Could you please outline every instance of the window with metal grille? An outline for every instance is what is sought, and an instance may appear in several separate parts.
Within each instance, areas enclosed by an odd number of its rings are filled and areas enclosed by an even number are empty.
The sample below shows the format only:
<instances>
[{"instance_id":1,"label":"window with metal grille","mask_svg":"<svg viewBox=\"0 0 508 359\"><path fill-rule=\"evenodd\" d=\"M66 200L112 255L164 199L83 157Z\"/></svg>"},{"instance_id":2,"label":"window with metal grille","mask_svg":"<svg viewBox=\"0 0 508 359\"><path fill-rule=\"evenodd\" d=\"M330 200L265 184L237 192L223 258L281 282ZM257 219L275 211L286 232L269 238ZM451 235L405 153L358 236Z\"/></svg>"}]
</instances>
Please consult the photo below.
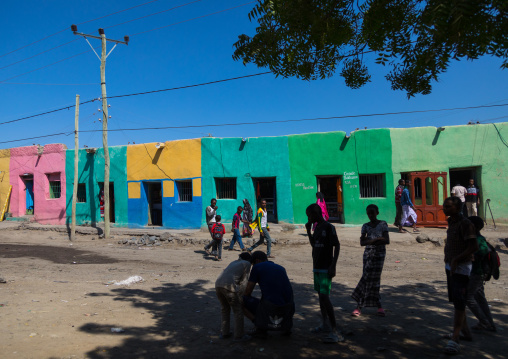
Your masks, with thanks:
<instances>
[{"instance_id":1,"label":"window with metal grille","mask_svg":"<svg viewBox=\"0 0 508 359\"><path fill-rule=\"evenodd\" d=\"M236 178L215 178L216 189L217 199L237 199L236 180Z\"/></svg>"},{"instance_id":2,"label":"window with metal grille","mask_svg":"<svg viewBox=\"0 0 508 359\"><path fill-rule=\"evenodd\" d=\"M192 202L192 183L191 179L186 181L176 181L176 183L178 194L178 201L181 202Z\"/></svg>"},{"instance_id":3,"label":"window with metal grille","mask_svg":"<svg viewBox=\"0 0 508 359\"><path fill-rule=\"evenodd\" d=\"M61 196L61 188L60 177L60 173L49 173L51 174L47 174L47 176L49 184L49 198L52 199L60 198Z\"/></svg>"},{"instance_id":4,"label":"window with metal grille","mask_svg":"<svg viewBox=\"0 0 508 359\"><path fill-rule=\"evenodd\" d=\"M84 184L78 184L77 193L77 202L80 203L86 203L86 185Z\"/></svg>"},{"instance_id":5,"label":"window with metal grille","mask_svg":"<svg viewBox=\"0 0 508 359\"><path fill-rule=\"evenodd\" d=\"M385 197L384 184L384 174L371 174L367 175L359 175L360 197L362 198L381 197Z\"/></svg>"}]
</instances>

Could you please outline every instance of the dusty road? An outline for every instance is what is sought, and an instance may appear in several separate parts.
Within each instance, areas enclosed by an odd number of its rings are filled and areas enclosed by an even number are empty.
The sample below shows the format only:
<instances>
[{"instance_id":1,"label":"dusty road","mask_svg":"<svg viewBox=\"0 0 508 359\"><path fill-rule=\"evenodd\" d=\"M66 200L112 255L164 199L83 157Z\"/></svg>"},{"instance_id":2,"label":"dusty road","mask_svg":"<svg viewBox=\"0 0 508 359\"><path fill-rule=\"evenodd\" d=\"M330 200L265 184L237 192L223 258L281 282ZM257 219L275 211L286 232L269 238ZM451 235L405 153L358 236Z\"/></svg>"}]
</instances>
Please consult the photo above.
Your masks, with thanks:
<instances>
[{"instance_id":1,"label":"dusty road","mask_svg":"<svg viewBox=\"0 0 508 359\"><path fill-rule=\"evenodd\" d=\"M377 317L373 308L365 310L361 317L353 318L349 315L355 304L350 295L361 275L363 249L359 245L359 227L338 229L342 247L331 295L339 324L346 335L346 342L331 345L321 343L319 336L311 334L309 329L319 324L319 309L312 283L311 251L301 230L272 234L280 241L273 249L275 261L286 268L293 285L296 301L295 327L291 338L273 334L266 340L256 340L239 344L219 339L220 307L214 291L214 281L222 270L239 252L225 252L223 262L217 262L204 258L200 241L207 238L206 233L177 234L173 242L154 247L117 244L124 236L103 240L91 235L81 235L71 246L65 234L51 231L18 230L0 226L0 276L8 281L0 286L0 358L165 358L169 357L202 358L316 358L339 357L364 358L407 358L446 357L441 351L445 341L439 337L451 330L452 305L446 301L443 248L430 243L418 244L410 234L391 233L392 244L388 247L381 287L382 301L388 315L384 318ZM508 230L484 231L490 242L498 246L502 262L500 280L487 283L486 291L498 329L498 333L476 334L472 343L464 342L462 358L505 358L508 351L507 330L508 312L508 252L503 240L508 238ZM112 281L120 281L136 275L145 281L127 286L115 286ZM444 229L423 230L431 237L445 237ZM111 327L125 330L120 333L111 333ZM246 322L246 330L251 329L251 324ZM476 322L470 317L470 325Z\"/></svg>"}]
</instances>

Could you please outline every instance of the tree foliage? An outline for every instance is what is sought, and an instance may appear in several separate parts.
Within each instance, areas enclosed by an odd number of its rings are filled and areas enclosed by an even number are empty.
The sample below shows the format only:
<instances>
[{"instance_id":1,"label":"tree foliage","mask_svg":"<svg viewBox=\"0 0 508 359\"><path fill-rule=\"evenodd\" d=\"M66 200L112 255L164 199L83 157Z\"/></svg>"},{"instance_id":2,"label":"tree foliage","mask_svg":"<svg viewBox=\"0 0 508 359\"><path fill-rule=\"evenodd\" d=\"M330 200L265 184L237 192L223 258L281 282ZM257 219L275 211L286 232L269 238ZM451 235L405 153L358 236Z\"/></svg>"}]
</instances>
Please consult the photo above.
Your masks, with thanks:
<instances>
[{"instance_id":1,"label":"tree foliage","mask_svg":"<svg viewBox=\"0 0 508 359\"><path fill-rule=\"evenodd\" d=\"M258 23L254 37L242 34L234 45L234 59L268 68L277 76L294 77L306 80L324 79L333 76L338 70L349 88L359 88L371 80L363 54L373 52L377 54L376 64L390 67L386 77L393 89L406 91L408 98L417 94L430 94L433 82L438 80L440 74L446 71L452 60L474 60L486 54L503 59L502 68L508 68L508 0L280 0L259 0L249 15L249 19Z\"/></svg>"}]
</instances>

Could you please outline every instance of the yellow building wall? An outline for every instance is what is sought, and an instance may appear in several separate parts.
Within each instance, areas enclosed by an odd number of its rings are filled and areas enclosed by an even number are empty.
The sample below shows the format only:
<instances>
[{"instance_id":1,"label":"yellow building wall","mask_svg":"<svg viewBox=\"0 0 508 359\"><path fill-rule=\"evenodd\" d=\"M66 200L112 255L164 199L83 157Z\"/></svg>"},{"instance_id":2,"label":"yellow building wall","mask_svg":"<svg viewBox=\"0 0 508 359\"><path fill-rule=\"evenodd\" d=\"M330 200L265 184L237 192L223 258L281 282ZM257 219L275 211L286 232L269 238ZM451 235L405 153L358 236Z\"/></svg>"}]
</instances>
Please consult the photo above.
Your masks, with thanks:
<instances>
[{"instance_id":1,"label":"yellow building wall","mask_svg":"<svg viewBox=\"0 0 508 359\"><path fill-rule=\"evenodd\" d=\"M0 151L0 212L2 211L5 203L6 197L8 193L10 185L10 174L9 170L10 162L10 149L4 149Z\"/></svg>"},{"instance_id":2,"label":"yellow building wall","mask_svg":"<svg viewBox=\"0 0 508 359\"><path fill-rule=\"evenodd\" d=\"M151 143L132 145L127 146L127 181L134 181L156 179L173 179L201 177L201 139L170 141L164 142L164 146L157 149L155 143Z\"/></svg>"}]
</instances>

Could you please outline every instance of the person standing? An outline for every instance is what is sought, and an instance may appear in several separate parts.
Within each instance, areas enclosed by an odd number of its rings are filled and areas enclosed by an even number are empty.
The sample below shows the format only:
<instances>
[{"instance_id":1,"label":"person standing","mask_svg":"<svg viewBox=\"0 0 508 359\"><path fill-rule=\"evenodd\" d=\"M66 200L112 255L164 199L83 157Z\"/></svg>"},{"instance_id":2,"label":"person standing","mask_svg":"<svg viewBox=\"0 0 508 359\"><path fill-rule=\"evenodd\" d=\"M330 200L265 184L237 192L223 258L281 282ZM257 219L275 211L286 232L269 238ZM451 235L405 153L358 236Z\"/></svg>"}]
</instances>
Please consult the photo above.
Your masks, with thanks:
<instances>
[{"instance_id":1,"label":"person standing","mask_svg":"<svg viewBox=\"0 0 508 359\"><path fill-rule=\"evenodd\" d=\"M398 185L395 190L395 198L396 214L394 222L394 226L395 226L399 227L401 223L402 211L401 198L404 188L405 180L399 178Z\"/></svg>"},{"instance_id":2,"label":"person standing","mask_svg":"<svg viewBox=\"0 0 508 359\"><path fill-rule=\"evenodd\" d=\"M461 334L465 337L472 337L467 323L466 314L466 296L472 265L471 257L478 249L478 244L476 231L472 223L462 215L462 203L459 197L449 197L444 200L443 207L444 214L449 217L448 222L447 237L444 249L444 258L449 300L454 306L454 311L453 332L444 350L446 354L452 355L460 353L460 345L459 343Z\"/></svg>"},{"instance_id":3,"label":"person standing","mask_svg":"<svg viewBox=\"0 0 508 359\"><path fill-rule=\"evenodd\" d=\"M474 259L470 276L467 290L466 305L479 321L472 329L479 330L485 330L493 332L497 332L484 291L484 279L483 264L486 257L490 250L485 239L480 232L484 226L484 222L479 216L472 216L468 218L475 226L479 249L474 255Z\"/></svg>"},{"instance_id":4,"label":"person standing","mask_svg":"<svg viewBox=\"0 0 508 359\"><path fill-rule=\"evenodd\" d=\"M267 258L274 259L275 257L271 255L271 249L272 239L269 233L270 229L268 225L267 219L266 200L262 199L261 202L261 206L257 212L256 221L254 225L258 227L260 234L260 239L248 249L246 249L250 252L261 244L266 240L267 244Z\"/></svg>"},{"instance_id":5,"label":"person standing","mask_svg":"<svg viewBox=\"0 0 508 359\"><path fill-rule=\"evenodd\" d=\"M351 297L358 303L356 308L350 315L357 317L361 315L361 311L363 307L378 307L377 314L380 316L385 317L385 312L381 304L379 290L380 292L380 281L386 253L386 245L390 244L387 222L376 219L379 214L378 206L371 204L366 207L366 212L370 222L363 224L361 231L360 244L365 247L363 258L363 274Z\"/></svg>"},{"instance_id":6,"label":"person standing","mask_svg":"<svg viewBox=\"0 0 508 359\"><path fill-rule=\"evenodd\" d=\"M210 235L211 235L212 239L209 243L209 244L204 247L205 252L208 254L210 248L213 246L212 251L216 251L215 243L213 239L212 231L211 231L213 226L216 222L216 213L218 208L216 204L218 202L217 201L214 197L211 201L210 205L206 209L206 221Z\"/></svg>"},{"instance_id":7,"label":"person standing","mask_svg":"<svg viewBox=\"0 0 508 359\"><path fill-rule=\"evenodd\" d=\"M242 236L252 238L253 230L250 225L252 224L253 220L253 210L247 198L246 200L246 197L243 201L244 206L243 209L242 221L243 223L243 231Z\"/></svg>"},{"instance_id":8,"label":"person standing","mask_svg":"<svg viewBox=\"0 0 508 359\"><path fill-rule=\"evenodd\" d=\"M452 197L453 196L458 197L461 199L463 206L463 215L466 216L467 216L467 208L465 204L466 199L465 196L467 193L467 189L457 182L457 183L451 190Z\"/></svg>"},{"instance_id":9,"label":"person standing","mask_svg":"<svg viewBox=\"0 0 508 359\"><path fill-rule=\"evenodd\" d=\"M235 214L233 218L232 225L232 231L234 232L233 239L232 239L229 247L228 250L232 251L235 243L236 242L238 242L240 247L242 251L246 251L245 247L242 241L242 237L240 234L240 223L242 219L241 216L242 210L244 209L240 206L237 207L237 211Z\"/></svg>"},{"instance_id":10,"label":"person standing","mask_svg":"<svg viewBox=\"0 0 508 359\"><path fill-rule=\"evenodd\" d=\"M215 253L212 252L214 256L217 261L222 261L223 237L226 233L225 226L221 222L221 216L216 214L216 221L213 225L211 229L212 239L212 243L208 246L214 246L214 248L217 248L217 252ZM207 250L205 246L205 250L208 255L212 254Z\"/></svg>"},{"instance_id":11,"label":"person standing","mask_svg":"<svg viewBox=\"0 0 508 359\"><path fill-rule=\"evenodd\" d=\"M312 248L314 287L318 294L322 321L321 325L311 330L314 333L323 333L327 336L322 340L326 343L336 343L344 340L343 336L337 331L336 321L333 306L330 300L330 296L332 279L336 274L336 266L340 251L340 244L334 226L328 222L323 218L322 211L318 204L313 204L307 207L306 212L308 219L306 226L307 233ZM312 226L316 226L313 234L311 231Z\"/></svg>"},{"instance_id":12,"label":"person standing","mask_svg":"<svg viewBox=\"0 0 508 359\"><path fill-rule=\"evenodd\" d=\"M230 312L233 311L234 321L234 341L240 341L249 339L249 336L244 335L244 316L242 306L242 298L247 282L253 257L248 253L241 253L238 259L230 263L219 276L215 283L216 294L221 305L221 338L226 338L231 336L230 329Z\"/></svg>"},{"instance_id":13,"label":"person standing","mask_svg":"<svg viewBox=\"0 0 508 359\"><path fill-rule=\"evenodd\" d=\"M477 211L480 201L479 191L480 191L479 187L475 185L475 183L474 179L470 179L469 181L469 185L467 188L466 200L466 204L468 216L476 216L478 215Z\"/></svg>"}]
</instances>

